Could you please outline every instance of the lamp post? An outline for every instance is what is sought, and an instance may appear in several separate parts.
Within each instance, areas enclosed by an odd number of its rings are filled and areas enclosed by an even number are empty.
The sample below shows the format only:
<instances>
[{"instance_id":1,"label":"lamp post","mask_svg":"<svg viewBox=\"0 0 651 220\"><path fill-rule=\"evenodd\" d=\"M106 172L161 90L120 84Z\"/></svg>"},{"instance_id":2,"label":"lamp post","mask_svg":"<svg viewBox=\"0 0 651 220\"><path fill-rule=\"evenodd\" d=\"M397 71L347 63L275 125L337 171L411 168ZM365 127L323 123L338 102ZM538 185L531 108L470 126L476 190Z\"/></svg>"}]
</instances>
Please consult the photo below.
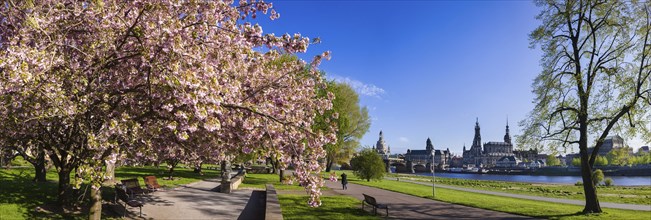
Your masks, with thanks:
<instances>
[{"instance_id":1,"label":"lamp post","mask_svg":"<svg viewBox=\"0 0 651 220\"><path fill-rule=\"evenodd\" d=\"M433 195L434 199L436 195L435 192L435 151L436 150L432 149L432 166L431 164L432 172L432 183Z\"/></svg>"}]
</instances>

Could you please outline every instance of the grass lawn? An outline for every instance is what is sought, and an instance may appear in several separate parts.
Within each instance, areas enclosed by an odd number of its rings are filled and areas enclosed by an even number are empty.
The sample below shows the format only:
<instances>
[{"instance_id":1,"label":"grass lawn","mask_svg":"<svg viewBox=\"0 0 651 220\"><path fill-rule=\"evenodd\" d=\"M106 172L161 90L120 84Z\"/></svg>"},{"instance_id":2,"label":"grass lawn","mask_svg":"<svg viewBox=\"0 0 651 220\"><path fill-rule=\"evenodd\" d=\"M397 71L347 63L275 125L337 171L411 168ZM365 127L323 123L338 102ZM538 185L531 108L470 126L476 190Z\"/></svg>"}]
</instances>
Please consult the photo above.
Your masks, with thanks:
<instances>
[{"instance_id":1,"label":"grass lawn","mask_svg":"<svg viewBox=\"0 0 651 220\"><path fill-rule=\"evenodd\" d=\"M283 218L287 220L298 219L300 220L305 219L362 219L380 219L380 216L374 216L371 212L362 210L360 201L355 198L348 196L321 196L322 206L314 208L307 205L307 202L310 196L298 195L278 195L281 207Z\"/></svg>"},{"instance_id":2,"label":"grass lawn","mask_svg":"<svg viewBox=\"0 0 651 220\"><path fill-rule=\"evenodd\" d=\"M518 194L540 196L552 198L559 198L580 200L584 200L583 187L579 186L559 184L550 184L528 183L514 182L496 181L472 180L437 177L435 183L461 187ZM597 190L600 201L617 203L634 204L651 205L651 186L610 186L612 187L599 186ZM405 174L390 174L391 177L396 177L423 182L427 182L431 183L431 177Z\"/></svg>"},{"instance_id":3,"label":"grass lawn","mask_svg":"<svg viewBox=\"0 0 651 220\"><path fill-rule=\"evenodd\" d=\"M644 219L646 220L651 219L651 212L622 210L618 209L603 209L605 213L598 215L583 215L579 213L583 208L582 206L544 202L481 194L438 188L436 190L437 195L436 200L479 208L541 218L560 219ZM432 199L432 187L419 184L387 180L366 182L365 180L360 180L353 176L349 182L388 190L412 195Z\"/></svg>"},{"instance_id":4,"label":"grass lawn","mask_svg":"<svg viewBox=\"0 0 651 220\"><path fill-rule=\"evenodd\" d=\"M34 175L34 168L24 168L0 169L0 211L0 219L83 219L87 218L87 214L83 210L82 213L72 214L48 213L36 211L36 208L40 206L55 207L57 198L56 193L58 185L58 176L55 170L51 169L46 173L48 182L38 183L32 182ZM204 170L203 176L194 173L192 169L179 168L175 169L174 176L181 178L173 180L164 180L162 177L166 176L166 170L163 165L161 168L149 167L118 167L115 174L117 180L131 178L137 178L144 188L143 176L152 175L158 176L158 182L165 187L173 187L209 178L219 177L219 171L209 170ZM102 187L104 201L113 201L113 191L112 187ZM84 198L88 200L89 196ZM82 186L82 190L86 188Z\"/></svg>"}]
</instances>

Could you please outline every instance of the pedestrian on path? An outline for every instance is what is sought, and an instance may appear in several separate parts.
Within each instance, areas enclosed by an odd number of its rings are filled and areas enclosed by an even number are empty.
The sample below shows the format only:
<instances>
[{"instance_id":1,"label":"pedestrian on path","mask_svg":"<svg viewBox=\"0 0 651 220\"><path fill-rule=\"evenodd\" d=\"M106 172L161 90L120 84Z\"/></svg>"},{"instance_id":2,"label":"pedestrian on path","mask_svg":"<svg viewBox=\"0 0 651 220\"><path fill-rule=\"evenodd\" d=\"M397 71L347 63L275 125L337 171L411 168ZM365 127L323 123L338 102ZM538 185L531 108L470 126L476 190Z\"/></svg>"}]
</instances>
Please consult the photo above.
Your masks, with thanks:
<instances>
[{"instance_id":1,"label":"pedestrian on path","mask_svg":"<svg viewBox=\"0 0 651 220\"><path fill-rule=\"evenodd\" d=\"M347 176L344 172L341 176L341 181L343 190L346 190L347 188Z\"/></svg>"}]
</instances>

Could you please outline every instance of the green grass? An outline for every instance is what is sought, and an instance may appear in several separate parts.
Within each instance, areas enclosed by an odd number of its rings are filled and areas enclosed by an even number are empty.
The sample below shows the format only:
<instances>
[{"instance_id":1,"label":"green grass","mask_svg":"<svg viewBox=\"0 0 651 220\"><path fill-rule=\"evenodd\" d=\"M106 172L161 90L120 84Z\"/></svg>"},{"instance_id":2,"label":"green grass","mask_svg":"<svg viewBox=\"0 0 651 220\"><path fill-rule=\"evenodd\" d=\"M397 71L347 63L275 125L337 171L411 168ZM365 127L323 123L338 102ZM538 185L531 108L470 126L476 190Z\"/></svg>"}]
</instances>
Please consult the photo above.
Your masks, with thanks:
<instances>
[{"instance_id":1,"label":"green grass","mask_svg":"<svg viewBox=\"0 0 651 220\"><path fill-rule=\"evenodd\" d=\"M362 210L360 207L360 201L355 198L348 196L321 196L322 206L314 208L307 205L307 202L310 196L296 195L278 195L284 220L289 220L296 219L300 220L305 219L347 219L381 219L377 216L374 216L371 212Z\"/></svg>"},{"instance_id":2,"label":"green grass","mask_svg":"<svg viewBox=\"0 0 651 220\"><path fill-rule=\"evenodd\" d=\"M87 218L87 214L83 213L73 214L62 214L59 212L47 213L34 211L38 206L56 207L56 195L58 184L58 176L55 169L50 169L46 174L47 182L39 183L32 182L34 175L34 168L13 168L11 169L0 169L0 219L82 219ZM167 187L173 187L199 181L208 178L212 178L219 177L219 171L211 170L204 170L202 175L194 173L192 169L182 168L175 168L174 177L180 177L173 180L164 180L163 177L168 175L165 168L145 167L118 167L115 172L116 180L131 178L137 178L140 182L141 186L144 187L143 176L151 175L155 175L160 185ZM102 188L102 193L104 200L112 201L115 196L111 186ZM85 196L86 201L81 204L87 205L89 196ZM81 189L86 189L83 185Z\"/></svg>"},{"instance_id":3,"label":"green grass","mask_svg":"<svg viewBox=\"0 0 651 220\"><path fill-rule=\"evenodd\" d=\"M622 210L618 209L603 209L604 213L597 215L584 215L579 213L583 208L582 206L536 201L482 194L439 188L435 189L437 194L436 200L468 206L510 213L520 215L530 216L538 218L561 219L645 219L647 220L651 218L651 212ZM401 182L387 180L366 182L353 177L350 181L357 184L369 186L412 195L432 199L432 187L413 183Z\"/></svg>"},{"instance_id":4,"label":"green grass","mask_svg":"<svg viewBox=\"0 0 651 220\"><path fill-rule=\"evenodd\" d=\"M298 185L296 180L293 185L289 185L279 182L279 174L247 174L245 178L239 188L264 189L266 184L273 184L276 190L304 190L304 187ZM326 187L321 188L325 189Z\"/></svg>"},{"instance_id":5,"label":"green grass","mask_svg":"<svg viewBox=\"0 0 651 220\"><path fill-rule=\"evenodd\" d=\"M435 182L439 184L491 191L495 191L518 194L539 196L553 198L559 198L580 200L584 200L583 187L579 186L558 184L544 184L497 181L473 180L437 177ZM651 205L651 186L610 186L612 187L599 186L597 190L600 201L605 202L632 204ZM391 177L399 177L399 178L431 183L431 177L427 177L414 175L398 174L390 174Z\"/></svg>"}]
</instances>

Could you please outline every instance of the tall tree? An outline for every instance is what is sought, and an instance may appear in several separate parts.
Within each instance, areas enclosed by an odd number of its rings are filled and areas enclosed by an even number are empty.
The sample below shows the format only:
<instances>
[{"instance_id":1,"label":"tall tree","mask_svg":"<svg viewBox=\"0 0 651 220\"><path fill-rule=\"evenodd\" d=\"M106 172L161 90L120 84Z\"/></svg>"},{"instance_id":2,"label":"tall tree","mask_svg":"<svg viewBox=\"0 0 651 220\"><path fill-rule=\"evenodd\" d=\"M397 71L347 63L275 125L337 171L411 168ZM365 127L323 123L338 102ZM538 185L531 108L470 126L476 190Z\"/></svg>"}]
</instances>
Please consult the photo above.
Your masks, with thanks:
<instances>
[{"instance_id":1,"label":"tall tree","mask_svg":"<svg viewBox=\"0 0 651 220\"><path fill-rule=\"evenodd\" d=\"M353 154L359 145L359 141L368 130L371 123L366 107L360 107L359 102L359 96L351 86L345 83L339 83L331 80L328 84L327 91L331 92L335 97L332 104L333 108L327 111L323 117L331 117L337 127L337 140L335 143L326 145L325 147L327 155L326 158L326 172L330 172L331 167L335 163L349 162Z\"/></svg>"},{"instance_id":2,"label":"tall tree","mask_svg":"<svg viewBox=\"0 0 651 220\"><path fill-rule=\"evenodd\" d=\"M592 174L597 154L607 135L612 131L624 131L629 135L640 134L644 140L650 140L651 135L647 127L651 100L649 76L651 72L650 57L650 2L626 1L584 0L547 1L541 0L535 2L543 9L537 18L542 21L541 25L530 34L532 46L540 45L544 55L541 60L542 71L533 82L536 105L529 117L521 122L525 129L521 141L531 141L546 140L552 142L554 147L579 147L581 172L584 185L585 205L583 213L602 213L597 196ZM588 146L594 147L592 153L588 154Z\"/></svg>"}]
</instances>

